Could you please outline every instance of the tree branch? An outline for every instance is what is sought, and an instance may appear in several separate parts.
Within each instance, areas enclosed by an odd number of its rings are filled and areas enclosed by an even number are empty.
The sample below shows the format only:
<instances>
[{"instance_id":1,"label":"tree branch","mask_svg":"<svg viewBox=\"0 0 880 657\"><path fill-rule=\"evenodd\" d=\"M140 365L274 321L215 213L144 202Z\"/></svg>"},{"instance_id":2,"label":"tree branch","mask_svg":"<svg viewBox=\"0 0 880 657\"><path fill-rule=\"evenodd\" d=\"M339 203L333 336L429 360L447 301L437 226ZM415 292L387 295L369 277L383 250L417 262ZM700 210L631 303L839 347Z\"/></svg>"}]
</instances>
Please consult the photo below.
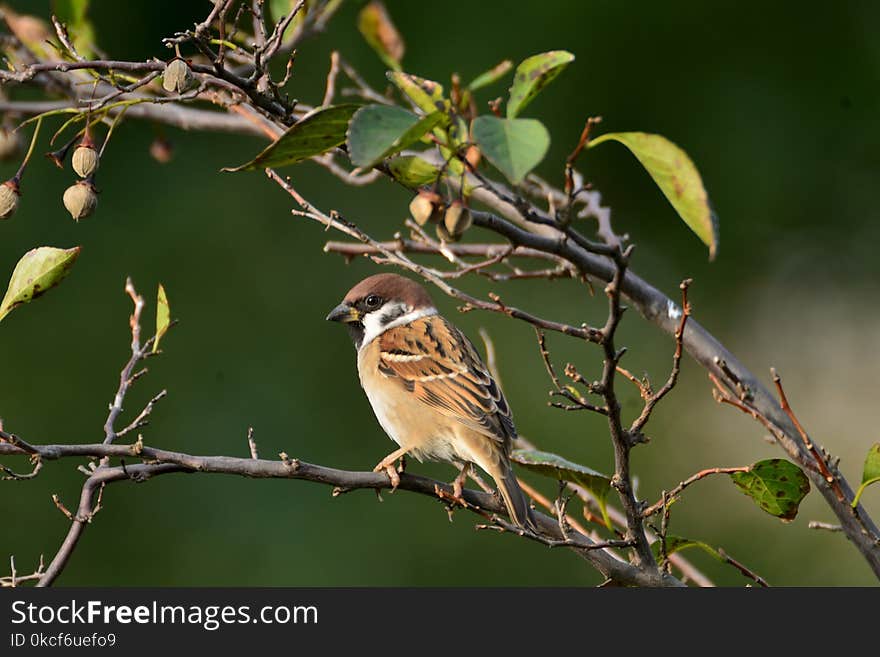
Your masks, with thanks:
<instances>
[{"instance_id":1,"label":"tree branch","mask_svg":"<svg viewBox=\"0 0 880 657\"><path fill-rule=\"evenodd\" d=\"M347 471L313 464L283 456L280 460L192 455L159 449L135 443L130 445L109 444L31 445L43 460L49 461L72 457L115 458L138 458L147 462L131 465L98 468L85 482L74 522L78 530L70 533L40 582L41 587L51 584L63 568L76 545L88 520L92 497L102 485L127 480L138 482L160 475L176 472L231 474L252 478L276 478L306 480L348 490L361 489L387 489L390 483L384 473ZM566 546L575 550L606 577L627 584L641 586L682 586L680 580L671 576L645 572L604 552L588 537L570 530L567 538L562 535L555 518L535 513L542 538L571 541ZM403 472L397 489L437 498L437 489L451 497L453 490L450 484ZM505 507L495 495L467 489L461 493L469 508L493 515L506 515ZM29 454L24 448L8 443L0 443L0 455ZM0 431L0 437L7 441L9 434Z\"/></svg>"}]
</instances>

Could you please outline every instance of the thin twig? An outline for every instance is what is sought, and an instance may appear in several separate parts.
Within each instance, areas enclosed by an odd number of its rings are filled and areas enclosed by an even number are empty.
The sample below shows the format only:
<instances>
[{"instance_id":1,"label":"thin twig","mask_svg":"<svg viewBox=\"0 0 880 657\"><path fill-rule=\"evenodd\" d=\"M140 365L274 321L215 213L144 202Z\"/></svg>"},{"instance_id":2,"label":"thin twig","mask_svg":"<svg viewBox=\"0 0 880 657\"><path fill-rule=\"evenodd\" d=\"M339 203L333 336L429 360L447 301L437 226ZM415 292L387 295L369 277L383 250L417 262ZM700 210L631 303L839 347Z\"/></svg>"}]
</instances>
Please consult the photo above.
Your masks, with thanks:
<instances>
[{"instance_id":1,"label":"thin twig","mask_svg":"<svg viewBox=\"0 0 880 657\"><path fill-rule=\"evenodd\" d=\"M809 451L826 482L832 487L840 500L845 502L846 498L835 477L830 471L826 460L813 444L807 433L799 421L789 403L782 384L781 379L775 369L771 368L771 375L779 396L781 409L785 412L794 425L803 441L805 448Z\"/></svg>"},{"instance_id":2,"label":"thin twig","mask_svg":"<svg viewBox=\"0 0 880 657\"><path fill-rule=\"evenodd\" d=\"M669 491L664 493L663 497L656 503L646 508L643 512L643 516L647 518L663 510L666 506L677 498L685 488L698 481L711 475L720 474L731 474L737 472L748 472L749 466L740 466L738 467L718 467L705 469L693 475L680 483L675 487Z\"/></svg>"},{"instance_id":3,"label":"thin twig","mask_svg":"<svg viewBox=\"0 0 880 657\"><path fill-rule=\"evenodd\" d=\"M688 289L693 280L687 279L680 283L682 294L682 301L680 323L674 335L675 341L675 348L672 365L668 379L661 388L652 394L648 395L641 413L633 422L629 430L631 435L639 435L649 420L654 409L675 386L679 376L683 351L683 339L687 321L691 314L691 309L688 299Z\"/></svg>"}]
</instances>

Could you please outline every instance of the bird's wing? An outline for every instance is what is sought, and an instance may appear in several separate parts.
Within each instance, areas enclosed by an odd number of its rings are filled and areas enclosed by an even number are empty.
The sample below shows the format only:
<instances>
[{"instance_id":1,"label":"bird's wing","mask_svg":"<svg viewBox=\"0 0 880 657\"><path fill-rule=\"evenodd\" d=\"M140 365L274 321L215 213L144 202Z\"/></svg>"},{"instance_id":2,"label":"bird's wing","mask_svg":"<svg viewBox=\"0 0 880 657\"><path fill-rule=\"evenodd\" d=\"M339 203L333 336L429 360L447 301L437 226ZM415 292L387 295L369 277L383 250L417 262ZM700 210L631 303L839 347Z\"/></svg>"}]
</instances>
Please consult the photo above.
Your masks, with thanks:
<instances>
[{"instance_id":1,"label":"bird's wing","mask_svg":"<svg viewBox=\"0 0 880 657\"><path fill-rule=\"evenodd\" d=\"M510 409L500 389L490 374L470 340L454 326L439 315L433 315L386 331L379 336L379 371L385 376L398 381L403 388L424 403L507 447L516 434Z\"/></svg>"}]
</instances>

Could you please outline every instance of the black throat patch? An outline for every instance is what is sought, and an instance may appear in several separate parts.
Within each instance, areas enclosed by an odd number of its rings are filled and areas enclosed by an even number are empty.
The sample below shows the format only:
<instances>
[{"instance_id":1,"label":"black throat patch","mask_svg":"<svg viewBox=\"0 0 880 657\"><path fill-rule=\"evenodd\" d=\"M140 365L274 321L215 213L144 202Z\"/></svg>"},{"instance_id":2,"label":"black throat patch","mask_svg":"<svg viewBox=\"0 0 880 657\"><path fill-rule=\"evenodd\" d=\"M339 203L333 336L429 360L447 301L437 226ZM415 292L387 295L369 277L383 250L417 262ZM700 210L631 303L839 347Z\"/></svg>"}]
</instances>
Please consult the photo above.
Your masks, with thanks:
<instances>
[{"instance_id":1,"label":"black throat patch","mask_svg":"<svg viewBox=\"0 0 880 657\"><path fill-rule=\"evenodd\" d=\"M359 322L354 322L346 324L347 329L356 349L359 350L363 342L365 334L365 329L363 324Z\"/></svg>"}]
</instances>

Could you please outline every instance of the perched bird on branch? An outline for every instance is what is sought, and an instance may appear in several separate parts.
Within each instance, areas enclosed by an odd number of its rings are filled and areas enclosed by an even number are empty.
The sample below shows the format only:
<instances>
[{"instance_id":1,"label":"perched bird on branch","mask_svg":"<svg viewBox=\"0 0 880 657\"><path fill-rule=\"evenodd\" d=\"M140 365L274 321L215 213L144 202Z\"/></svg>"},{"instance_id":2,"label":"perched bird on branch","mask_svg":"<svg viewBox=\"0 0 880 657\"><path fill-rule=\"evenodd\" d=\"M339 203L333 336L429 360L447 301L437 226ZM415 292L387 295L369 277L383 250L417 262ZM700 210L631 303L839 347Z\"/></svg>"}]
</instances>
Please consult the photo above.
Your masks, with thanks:
<instances>
[{"instance_id":1,"label":"perched bird on branch","mask_svg":"<svg viewBox=\"0 0 880 657\"><path fill-rule=\"evenodd\" d=\"M366 278L351 289L340 304L329 313L327 320L345 323L355 344L360 381L381 426L400 447L380 462L373 471L387 473L393 488L400 484L396 461L408 453L418 459L450 462L462 468L452 485L458 498L470 468L475 463L494 479L512 521L521 527L534 528L534 521L530 507L518 484L508 456L516 432L508 404L470 340L450 322L439 314L426 290L414 281L395 274L385 273Z\"/></svg>"}]
</instances>

